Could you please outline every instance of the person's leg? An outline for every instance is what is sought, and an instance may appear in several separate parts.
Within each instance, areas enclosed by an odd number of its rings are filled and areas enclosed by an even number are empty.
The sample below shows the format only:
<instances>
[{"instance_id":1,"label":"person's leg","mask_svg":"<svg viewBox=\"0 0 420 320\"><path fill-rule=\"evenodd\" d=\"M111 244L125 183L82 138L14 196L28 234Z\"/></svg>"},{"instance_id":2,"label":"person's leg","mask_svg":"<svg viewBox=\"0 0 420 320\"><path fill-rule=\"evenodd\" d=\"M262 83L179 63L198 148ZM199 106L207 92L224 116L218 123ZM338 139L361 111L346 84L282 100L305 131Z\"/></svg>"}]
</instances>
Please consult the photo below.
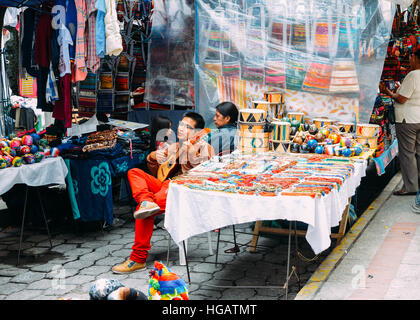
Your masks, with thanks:
<instances>
[{"instance_id":1,"label":"person's leg","mask_svg":"<svg viewBox=\"0 0 420 320\"><path fill-rule=\"evenodd\" d=\"M132 247L132 252L129 259L122 264L114 267L112 272L119 273L126 273L145 268L148 252L151 248L150 241L153 233L154 221L154 216L150 216L143 219L136 219L135 226L135 236L134 243ZM162 184L161 181L146 173L140 169L132 169L128 171L128 177L132 191L133 197L138 204L136 212L140 208L145 201L153 203L155 207L155 193L159 192Z\"/></svg>"},{"instance_id":2,"label":"person's leg","mask_svg":"<svg viewBox=\"0 0 420 320\"><path fill-rule=\"evenodd\" d=\"M141 204L142 201L148 201L155 202L154 195L157 192L161 189L161 181L143 171L143 170L135 168L136 169L130 169L127 174L128 179L132 190L133 197L138 204Z\"/></svg>"},{"instance_id":3,"label":"person's leg","mask_svg":"<svg viewBox=\"0 0 420 320\"><path fill-rule=\"evenodd\" d=\"M132 252L129 259L138 263L145 263L148 255L148 252L151 248L151 238L153 233L154 225L154 216L151 216L144 219L135 219L135 238L134 243L132 247Z\"/></svg>"},{"instance_id":4,"label":"person's leg","mask_svg":"<svg viewBox=\"0 0 420 320\"><path fill-rule=\"evenodd\" d=\"M166 202L168 189L170 181L171 180L166 180L162 182L161 189L157 192L155 194L155 202L160 208L162 213L163 212L166 210Z\"/></svg>"},{"instance_id":5,"label":"person's leg","mask_svg":"<svg viewBox=\"0 0 420 320\"><path fill-rule=\"evenodd\" d=\"M130 259L139 263L142 263L146 261L149 251L151 247L150 241L153 233L154 223L154 219L155 215L142 219L136 219L135 228L135 241L132 247L132 253ZM161 189L154 194L154 198L155 202L161 209L160 213L164 212L166 208L166 202L168 186L170 181L166 180L161 184Z\"/></svg>"},{"instance_id":6,"label":"person's leg","mask_svg":"<svg viewBox=\"0 0 420 320\"><path fill-rule=\"evenodd\" d=\"M396 132L398 141L399 153L398 157L399 157L401 171L404 184L403 189L406 192L417 192L418 188L418 172L416 154L416 141L417 139L416 124L398 123L396 125Z\"/></svg>"},{"instance_id":7,"label":"person's leg","mask_svg":"<svg viewBox=\"0 0 420 320\"><path fill-rule=\"evenodd\" d=\"M143 219L136 219L135 228L135 241L132 247L132 253L130 257L131 260L139 263L143 263L147 260L148 252L151 248L150 241L153 233L154 223L154 219L155 215ZM166 208L166 202L168 186L170 181L168 179L162 183L160 190L155 193L154 198L155 202L161 209L160 213L164 212Z\"/></svg>"}]
</instances>

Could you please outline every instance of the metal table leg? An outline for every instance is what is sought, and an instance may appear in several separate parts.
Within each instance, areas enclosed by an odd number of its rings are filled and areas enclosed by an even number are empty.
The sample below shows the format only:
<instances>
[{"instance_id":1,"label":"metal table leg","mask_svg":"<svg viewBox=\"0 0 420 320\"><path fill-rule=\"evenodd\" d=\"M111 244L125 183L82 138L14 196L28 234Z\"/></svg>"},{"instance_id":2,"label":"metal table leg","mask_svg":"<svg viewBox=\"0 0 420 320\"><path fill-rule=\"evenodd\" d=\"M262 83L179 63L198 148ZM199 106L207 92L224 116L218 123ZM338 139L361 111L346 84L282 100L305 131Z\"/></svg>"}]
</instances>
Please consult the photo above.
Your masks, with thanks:
<instances>
[{"instance_id":1,"label":"metal table leg","mask_svg":"<svg viewBox=\"0 0 420 320\"><path fill-rule=\"evenodd\" d=\"M296 271L296 275L298 279L298 289L300 292L301 288L301 285L299 273L299 265L298 248L297 229L297 225L296 221L294 221L294 225L295 243L295 255Z\"/></svg>"},{"instance_id":2,"label":"metal table leg","mask_svg":"<svg viewBox=\"0 0 420 320\"><path fill-rule=\"evenodd\" d=\"M20 262L20 257L22 246L23 236L24 226L27 208L28 196L29 186L26 186L25 197L23 213L21 228L20 239L18 255L17 264L18 266ZM35 187L43 216L50 244L50 250L52 247L52 242L47 219L41 197L39 191L39 189Z\"/></svg>"},{"instance_id":3,"label":"metal table leg","mask_svg":"<svg viewBox=\"0 0 420 320\"><path fill-rule=\"evenodd\" d=\"M190 275L188 261L187 254L186 250L185 241L183 241L183 247L184 253L186 264L188 278L189 284L191 284L191 280Z\"/></svg>"},{"instance_id":4,"label":"metal table leg","mask_svg":"<svg viewBox=\"0 0 420 320\"><path fill-rule=\"evenodd\" d=\"M221 228L219 228L218 233L217 239L216 254L215 266L217 266L218 262L218 258L219 246L220 238Z\"/></svg>"},{"instance_id":5,"label":"metal table leg","mask_svg":"<svg viewBox=\"0 0 420 320\"><path fill-rule=\"evenodd\" d=\"M288 287L289 277L290 259L290 251L291 233L291 222L289 222L289 228L288 245L287 263L287 268L286 281L285 285L286 293L285 298L287 301L288 295Z\"/></svg>"},{"instance_id":6,"label":"metal table leg","mask_svg":"<svg viewBox=\"0 0 420 320\"><path fill-rule=\"evenodd\" d=\"M47 219L41 197L38 188L36 188L37 195L40 203L41 209L43 216L47 232L50 244L50 250L52 247L52 242Z\"/></svg>"},{"instance_id":7,"label":"metal table leg","mask_svg":"<svg viewBox=\"0 0 420 320\"><path fill-rule=\"evenodd\" d=\"M20 256L22 244L23 237L23 233L25 220L27 203L28 193L28 186L26 186L25 197L23 212L22 222L21 226L20 239L19 247L17 261L17 266L19 265L20 261Z\"/></svg>"}]
</instances>

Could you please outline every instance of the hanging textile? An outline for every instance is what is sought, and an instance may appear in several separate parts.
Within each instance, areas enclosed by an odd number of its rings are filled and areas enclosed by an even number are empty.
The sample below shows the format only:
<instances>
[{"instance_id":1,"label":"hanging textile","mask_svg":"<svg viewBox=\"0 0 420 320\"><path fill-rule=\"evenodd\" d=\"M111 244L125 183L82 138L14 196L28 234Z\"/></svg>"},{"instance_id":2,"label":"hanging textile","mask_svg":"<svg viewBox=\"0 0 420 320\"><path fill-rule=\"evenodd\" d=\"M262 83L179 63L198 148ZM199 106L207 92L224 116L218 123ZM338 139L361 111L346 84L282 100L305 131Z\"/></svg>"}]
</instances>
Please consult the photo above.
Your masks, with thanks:
<instances>
[{"instance_id":1,"label":"hanging textile","mask_svg":"<svg viewBox=\"0 0 420 320\"><path fill-rule=\"evenodd\" d=\"M75 2L77 13L77 21L76 42L75 67L72 73L72 82L74 83L79 81L83 81L87 75L87 71L85 59L86 55L85 40L86 36L85 32L87 17L86 0L75 0Z\"/></svg>"},{"instance_id":2,"label":"hanging textile","mask_svg":"<svg viewBox=\"0 0 420 320\"><path fill-rule=\"evenodd\" d=\"M86 66L91 72L96 73L100 66L100 59L98 55L96 45L97 47L97 38L96 34L97 30L96 26L97 20L97 16L99 12L95 6L95 0L86 0L87 16L87 32L86 30L87 35L86 39L87 45L86 52L87 50Z\"/></svg>"},{"instance_id":3,"label":"hanging textile","mask_svg":"<svg viewBox=\"0 0 420 320\"><path fill-rule=\"evenodd\" d=\"M25 71L23 75L19 78L19 95L23 97L32 98L36 98L37 94L37 87L36 78L30 75Z\"/></svg>"},{"instance_id":4,"label":"hanging textile","mask_svg":"<svg viewBox=\"0 0 420 320\"><path fill-rule=\"evenodd\" d=\"M106 41L106 54L112 56L117 56L123 51L122 45L122 41L119 24L117 16L115 0L105 0L106 8L106 14L104 19L105 23Z\"/></svg>"},{"instance_id":5,"label":"hanging textile","mask_svg":"<svg viewBox=\"0 0 420 320\"><path fill-rule=\"evenodd\" d=\"M88 72L86 79L79 84L78 108L78 115L81 117L92 117L96 112L96 102L97 94L96 96L97 82L97 73Z\"/></svg>"}]
</instances>

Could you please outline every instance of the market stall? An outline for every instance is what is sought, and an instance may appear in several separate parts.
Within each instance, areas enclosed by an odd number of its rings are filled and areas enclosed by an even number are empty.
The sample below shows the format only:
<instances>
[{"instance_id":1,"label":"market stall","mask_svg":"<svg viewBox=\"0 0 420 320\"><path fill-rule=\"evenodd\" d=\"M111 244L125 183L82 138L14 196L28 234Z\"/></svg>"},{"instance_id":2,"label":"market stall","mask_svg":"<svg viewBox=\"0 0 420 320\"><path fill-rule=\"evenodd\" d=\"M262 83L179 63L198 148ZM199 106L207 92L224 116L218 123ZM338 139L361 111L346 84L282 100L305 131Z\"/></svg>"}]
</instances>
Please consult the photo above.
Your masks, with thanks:
<instances>
[{"instance_id":1,"label":"market stall","mask_svg":"<svg viewBox=\"0 0 420 320\"><path fill-rule=\"evenodd\" d=\"M103 221L109 225L113 225L113 212L114 204L112 190L113 179L120 178L125 181L128 170L145 165L149 150L150 136L147 131L135 131L129 130L123 131L122 128L112 127L112 129L92 132L81 137L72 137L58 147L69 171L67 179L67 185L74 219L84 221ZM130 192L128 187L126 192Z\"/></svg>"},{"instance_id":2,"label":"market stall","mask_svg":"<svg viewBox=\"0 0 420 320\"><path fill-rule=\"evenodd\" d=\"M166 213L165 226L176 243L180 243L192 236L231 225L261 220L285 219L291 221L300 221L308 224L306 238L316 255L330 246L331 228L339 225L345 208L364 174L367 162L338 159L332 156L322 157L312 155L308 156L300 156L268 152L255 155L235 153L220 158L216 157L193 169L187 174L174 178L169 189Z\"/></svg>"},{"instance_id":3,"label":"market stall","mask_svg":"<svg viewBox=\"0 0 420 320\"><path fill-rule=\"evenodd\" d=\"M4 138L0 139L0 196L12 189L16 185L22 184L26 185L24 198L21 198L24 202L17 264L19 264L26 214L28 210L27 206L28 194L29 190L35 191L39 201L38 205L40 206L51 246L51 239L44 208L38 187L56 185L65 185L65 181L68 171L62 158L58 156L58 150L45 147L46 139L42 141L37 133L30 135L26 135L21 138L14 137L11 141Z\"/></svg>"},{"instance_id":4,"label":"market stall","mask_svg":"<svg viewBox=\"0 0 420 320\"><path fill-rule=\"evenodd\" d=\"M234 154L221 158L217 157L174 179L170 184L164 225L180 246L188 237L238 223L256 221L251 249L256 248L259 232L290 233L290 231L264 227L261 222L277 220L299 221L307 225L307 230L299 230L317 255L331 246L331 236L340 241L346 231L347 216L352 199L371 159L376 162L378 174L382 173L398 152L395 139L389 139L388 127L382 122L384 113L383 99L375 105L383 63L385 59L396 7L394 3L386 1L356 2L332 1L299 1L293 4L286 1L222 1L201 0L195 2L195 95L195 108L209 121L214 115L214 106L223 101L232 101L239 108L237 149ZM334 180L344 165L351 168L347 175L341 177L336 188L315 177L325 174ZM332 227L338 227L338 233L332 233ZM287 179L291 176L296 179L292 183ZM151 76L148 81L159 81Z\"/></svg>"}]
</instances>

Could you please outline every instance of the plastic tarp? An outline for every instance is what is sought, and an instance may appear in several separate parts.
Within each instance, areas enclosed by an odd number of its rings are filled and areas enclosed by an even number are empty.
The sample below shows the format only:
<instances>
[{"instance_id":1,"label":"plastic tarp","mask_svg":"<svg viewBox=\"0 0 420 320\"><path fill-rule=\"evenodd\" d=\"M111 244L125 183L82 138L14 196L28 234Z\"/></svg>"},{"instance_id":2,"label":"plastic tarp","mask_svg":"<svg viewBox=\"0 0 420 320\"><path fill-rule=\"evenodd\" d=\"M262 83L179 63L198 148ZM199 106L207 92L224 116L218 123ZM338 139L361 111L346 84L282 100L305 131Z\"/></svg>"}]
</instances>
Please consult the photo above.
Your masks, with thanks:
<instances>
[{"instance_id":1,"label":"plastic tarp","mask_svg":"<svg viewBox=\"0 0 420 320\"><path fill-rule=\"evenodd\" d=\"M194 34L195 30L194 19L194 5L192 0L154 0L154 10L152 18L152 28L149 45L149 52L147 66L146 89L145 100L154 103L169 105L171 109L177 108L175 106L190 108L194 107L194 47L195 43Z\"/></svg>"},{"instance_id":2,"label":"plastic tarp","mask_svg":"<svg viewBox=\"0 0 420 320\"><path fill-rule=\"evenodd\" d=\"M267 91L284 91L286 103L286 112L303 112L308 118L327 117L334 120L368 122L374 105L394 17L395 4L385 0L226 0L222 1L208 0L196 0L196 41L195 72L196 106L199 112L208 120L214 115L216 105L223 101L232 101L240 108L251 108L253 100L263 100L263 93Z\"/></svg>"}]
</instances>

